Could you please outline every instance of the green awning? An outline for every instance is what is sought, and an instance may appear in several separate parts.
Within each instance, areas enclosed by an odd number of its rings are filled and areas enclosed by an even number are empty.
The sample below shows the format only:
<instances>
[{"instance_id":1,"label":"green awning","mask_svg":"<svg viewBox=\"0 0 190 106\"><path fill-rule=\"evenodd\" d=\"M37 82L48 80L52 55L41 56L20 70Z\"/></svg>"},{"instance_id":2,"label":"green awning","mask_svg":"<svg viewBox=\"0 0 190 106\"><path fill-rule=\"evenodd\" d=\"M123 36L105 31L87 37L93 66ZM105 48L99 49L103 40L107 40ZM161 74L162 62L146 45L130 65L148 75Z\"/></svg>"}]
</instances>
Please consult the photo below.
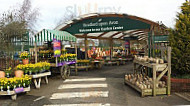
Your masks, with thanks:
<instances>
[{"instance_id":1,"label":"green awning","mask_svg":"<svg viewBox=\"0 0 190 106\"><path fill-rule=\"evenodd\" d=\"M34 40L36 42L43 42L52 41L54 38L58 40L65 41L69 41L76 42L76 37L65 31L52 30L48 29L43 29L43 30L39 32L35 35L34 34L34 38L32 40ZM34 41L30 41L32 42Z\"/></svg>"}]
</instances>

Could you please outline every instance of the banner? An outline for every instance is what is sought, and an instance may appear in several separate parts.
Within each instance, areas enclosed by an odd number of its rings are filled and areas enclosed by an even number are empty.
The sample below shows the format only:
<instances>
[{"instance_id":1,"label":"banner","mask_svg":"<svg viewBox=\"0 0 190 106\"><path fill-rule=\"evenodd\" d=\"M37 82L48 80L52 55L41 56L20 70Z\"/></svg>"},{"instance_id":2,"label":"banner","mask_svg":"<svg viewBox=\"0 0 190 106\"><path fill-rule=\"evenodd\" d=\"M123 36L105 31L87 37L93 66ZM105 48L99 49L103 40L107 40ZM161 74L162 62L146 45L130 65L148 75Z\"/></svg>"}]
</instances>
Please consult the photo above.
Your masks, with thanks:
<instances>
[{"instance_id":1,"label":"banner","mask_svg":"<svg viewBox=\"0 0 190 106\"><path fill-rule=\"evenodd\" d=\"M127 40L125 42L125 48L130 48L130 42L131 41Z\"/></svg>"},{"instance_id":2,"label":"banner","mask_svg":"<svg viewBox=\"0 0 190 106\"><path fill-rule=\"evenodd\" d=\"M54 57L60 57L61 55L61 41L59 40L53 39L53 45L54 53Z\"/></svg>"}]
</instances>

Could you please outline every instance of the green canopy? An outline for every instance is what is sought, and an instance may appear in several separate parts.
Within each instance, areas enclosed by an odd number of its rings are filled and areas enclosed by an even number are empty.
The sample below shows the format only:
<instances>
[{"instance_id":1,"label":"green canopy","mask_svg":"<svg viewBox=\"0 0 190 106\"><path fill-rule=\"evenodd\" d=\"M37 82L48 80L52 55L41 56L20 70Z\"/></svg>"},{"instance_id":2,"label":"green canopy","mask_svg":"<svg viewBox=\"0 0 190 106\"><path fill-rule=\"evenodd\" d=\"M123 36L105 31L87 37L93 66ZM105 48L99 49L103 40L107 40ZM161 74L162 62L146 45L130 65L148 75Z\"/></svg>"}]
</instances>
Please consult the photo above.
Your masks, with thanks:
<instances>
[{"instance_id":1,"label":"green canopy","mask_svg":"<svg viewBox=\"0 0 190 106\"><path fill-rule=\"evenodd\" d=\"M34 39L35 42L43 42L52 41L54 38L58 40L65 41L69 41L76 42L76 37L65 31L52 30L48 29L43 29L43 30L39 32L35 35L34 34L34 38L30 39L32 43Z\"/></svg>"}]
</instances>

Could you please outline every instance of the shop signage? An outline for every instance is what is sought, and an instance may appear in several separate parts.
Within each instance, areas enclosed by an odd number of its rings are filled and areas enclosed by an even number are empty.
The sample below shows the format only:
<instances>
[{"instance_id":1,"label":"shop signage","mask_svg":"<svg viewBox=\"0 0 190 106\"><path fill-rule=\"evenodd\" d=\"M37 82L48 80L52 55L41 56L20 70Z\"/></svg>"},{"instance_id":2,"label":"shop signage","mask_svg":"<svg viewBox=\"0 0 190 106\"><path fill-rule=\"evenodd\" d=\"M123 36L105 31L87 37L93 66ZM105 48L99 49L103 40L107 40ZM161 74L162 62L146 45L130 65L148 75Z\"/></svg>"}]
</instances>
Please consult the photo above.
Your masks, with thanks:
<instances>
[{"instance_id":1,"label":"shop signage","mask_svg":"<svg viewBox=\"0 0 190 106\"><path fill-rule=\"evenodd\" d=\"M54 53L54 57L60 57L61 53L61 41L59 40L53 39L53 45Z\"/></svg>"},{"instance_id":2,"label":"shop signage","mask_svg":"<svg viewBox=\"0 0 190 106\"><path fill-rule=\"evenodd\" d=\"M102 21L102 19L100 19L96 22L92 22L86 23L81 24L84 26L81 28L79 28L79 32L82 33L89 32L100 31L104 31L102 32L106 31L121 30L123 29L123 25L119 25L119 21L117 20Z\"/></svg>"},{"instance_id":3,"label":"shop signage","mask_svg":"<svg viewBox=\"0 0 190 106\"><path fill-rule=\"evenodd\" d=\"M126 17L97 17L95 18L85 19L81 21L76 22L65 29L65 31L67 31L73 34L86 33L93 33L102 32L117 31L121 31L135 29L145 29L150 28L150 25L148 24L138 20L134 20Z\"/></svg>"}]
</instances>

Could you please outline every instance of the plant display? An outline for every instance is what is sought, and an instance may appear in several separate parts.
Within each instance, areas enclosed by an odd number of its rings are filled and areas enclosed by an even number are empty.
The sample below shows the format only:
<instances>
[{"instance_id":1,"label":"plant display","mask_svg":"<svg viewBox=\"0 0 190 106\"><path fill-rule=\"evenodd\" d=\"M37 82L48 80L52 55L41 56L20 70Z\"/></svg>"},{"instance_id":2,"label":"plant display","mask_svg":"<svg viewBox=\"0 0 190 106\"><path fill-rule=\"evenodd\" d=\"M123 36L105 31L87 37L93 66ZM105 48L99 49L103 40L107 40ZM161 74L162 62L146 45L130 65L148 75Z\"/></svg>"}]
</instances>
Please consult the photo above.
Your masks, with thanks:
<instances>
[{"instance_id":1,"label":"plant display","mask_svg":"<svg viewBox=\"0 0 190 106\"><path fill-rule=\"evenodd\" d=\"M8 90L12 90L18 87L28 87L31 83L31 77L27 75L22 76L21 78L17 77L11 78L0 78L0 89L1 91Z\"/></svg>"},{"instance_id":2,"label":"plant display","mask_svg":"<svg viewBox=\"0 0 190 106\"><path fill-rule=\"evenodd\" d=\"M74 61L76 58L76 54L62 54L59 58L59 62L66 61Z\"/></svg>"},{"instance_id":3,"label":"plant display","mask_svg":"<svg viewBox=\"0 0 190 106\"><path fill-rule=\"evenodd\" d=\"M27 52L23 52L20 54L20 58L23 59L28 59L29 57L29 53Z\"/></svg>"},{"instance_id":4,"label":"plant display","mask_svg":"<svg viewBox=\"0 0 190 106\"><path fill-rule=\"evenodd\" d=\"M77 63L89 63L91 61L89 60L77 60Z\"/></svg>"},{"instance_id":5,"label":"plant display","mask_svg":"<svg viewBox=\"0 0 190 106\"><path fill-rule=\"evenodd\" d=\"M67 50L65 49L63 49L61 50L62 54L66 54L67 52Z\"/></svg>"},{"instance_id":6,"label":"plant display","mask_svg":"<svg viewBox=\"0 0 190 106\"><path fill-rule=\"evenodd\" d=\"M86 65L91 62L89 61L91 60L77 60L77 64L80 66L82 65Z\"/></svg>"},{"instance_id":7,"label":"plant display","mask_svg":"<svg viewBox=\"0 0 190 106\"><path fill-rule=\"evenodd\" d=\"M50 58L52 55L53 51L51 50L40 50L39 53L40 57L43 58Z\"/></svg>"},{"instance_id":8,"label":"plant display","mask_svg":"<svg viewBox=\"0 0 190 106\"><path fill-rule=\"evenodd\" d=\"M21 65L23 64L16 65L18 66L16 68L19 70L23 70L25 74L29 73L29 74L41 72L45 70L49 70L50 66L50 63L46 62L38 62L40 63L32 64Z\"/></svg>"},{"instance_id":9,"label":"plant display","mask_svg":"<svg viewBox=\"0 0 190 106\"><path fill-rule=\"evenodd\" d=\"M178 13L177 16L175 27L174 29L171 29L169 37L170 45L172 48L171 57L172 65L172 70L173 76L174 74L184 76L182 75L190 74L190 56L189 58L190 50L190 29L190 4L187 0L181 7L181 12Z\"/></svg>"},{"instance_id":10,"label":"plant display","mask_svg":"<svg viewBox=\"0 0 190 106\"><path fill-rule=\"evenodd\" d=\"M10 66L9 68L5 70L5 73L7 77L10 77L10 75L12 72L12 68Z\"/></svg>"}]
</instances>

